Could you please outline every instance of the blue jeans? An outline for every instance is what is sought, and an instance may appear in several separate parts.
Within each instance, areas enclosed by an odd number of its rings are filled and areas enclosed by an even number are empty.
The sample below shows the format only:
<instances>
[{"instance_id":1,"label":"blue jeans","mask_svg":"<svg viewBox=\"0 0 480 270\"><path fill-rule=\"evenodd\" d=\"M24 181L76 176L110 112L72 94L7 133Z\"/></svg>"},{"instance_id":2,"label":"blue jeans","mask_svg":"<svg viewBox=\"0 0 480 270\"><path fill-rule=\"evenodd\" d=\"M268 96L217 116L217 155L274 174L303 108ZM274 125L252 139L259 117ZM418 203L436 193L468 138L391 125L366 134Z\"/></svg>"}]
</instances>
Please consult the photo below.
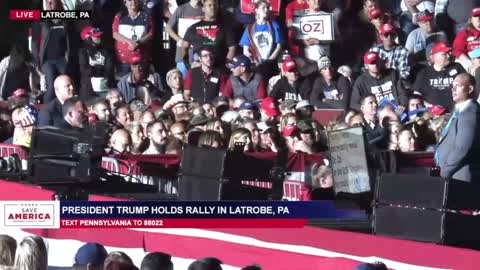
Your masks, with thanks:
<instances>
[{"instance_id":1,"label":"blue jeans","mask_svg":"<svg viewBox=\"0 0 480 270\"><path fill-rule=\"evenodd\" d=\"M183 79L185 79L188 71L188 69L184 62L182 60L181 62L177 62L176 64L177 70L178 68L181 72L183 77Z\"/></svg>"},{"instance_id":2,"label":"blue jeans","mask_svg":"<svg viewBox=\"0 0 480 270\"><path fill-rule=\"evenodd\" d=\"M56 77L60 75L66 74L67 65L66 60L62 58L63 59L49 60L45 61L41 67L41 71L45 76L47 91L42 99L44 104L51 102L56 97L54 89L54 82Z\"/></svg>"}]
</instances>

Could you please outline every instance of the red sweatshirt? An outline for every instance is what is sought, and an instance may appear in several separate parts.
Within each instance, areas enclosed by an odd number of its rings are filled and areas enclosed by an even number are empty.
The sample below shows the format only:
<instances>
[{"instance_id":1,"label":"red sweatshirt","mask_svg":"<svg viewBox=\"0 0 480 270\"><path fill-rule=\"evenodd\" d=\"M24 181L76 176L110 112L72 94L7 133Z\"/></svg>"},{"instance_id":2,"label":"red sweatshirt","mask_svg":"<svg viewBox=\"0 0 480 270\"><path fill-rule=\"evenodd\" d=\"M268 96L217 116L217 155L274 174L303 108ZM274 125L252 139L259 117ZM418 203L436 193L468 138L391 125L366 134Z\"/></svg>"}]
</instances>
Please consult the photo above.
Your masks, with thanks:
<instances>
[{"instance_id":1,"label":"red sweatshirt","mask_svg":"<svg viewBox=\"0 0 480 270\"><path fill-rule=\"evenodd\" d=\"M458 33L456 37L455 38L453 45L453 53L457 59L461 54L465 54L468 55L469 52L476 48L480 47L480 31L472 27L467 27L467 28Z\"/></svg>"}]
</instances>

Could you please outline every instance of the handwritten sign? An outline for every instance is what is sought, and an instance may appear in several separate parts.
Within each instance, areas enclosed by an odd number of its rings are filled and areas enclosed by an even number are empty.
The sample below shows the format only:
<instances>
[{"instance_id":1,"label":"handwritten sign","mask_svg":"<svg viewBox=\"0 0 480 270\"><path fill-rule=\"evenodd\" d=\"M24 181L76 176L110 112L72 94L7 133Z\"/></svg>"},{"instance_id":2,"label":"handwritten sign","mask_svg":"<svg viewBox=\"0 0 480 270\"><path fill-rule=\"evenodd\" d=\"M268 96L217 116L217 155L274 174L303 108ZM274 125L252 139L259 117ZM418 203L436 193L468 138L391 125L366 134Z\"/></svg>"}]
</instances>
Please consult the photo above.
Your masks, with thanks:
<instances>
[{"instance_id":1,"label":"handwritten sign","mask_svg":"<svg viewBox=\"0 0 480 270\"><path fill-rule=\"evenodd\" d=\"M183 39L185 35L188 28L192 25L200 21L199 19L181 18L180 17L178 24L178 35Z\"/></svg>"},{"instance_id":2,"label":"handwritten sign","mask_svg":"<svg viewBox=\"0 0 480 270\"><path fill-rule=\"evenodd\" d=\"M366 156L365 145L363 133L363 130L360 126L355 128L351 128L329 132L328 136L334 182L335 192L358 193L370 191L370 186Z\"/></svg>"},{"instance_id":3,"label":"handwritten sign","mask_svg":"<svg viewBox=\"0 0 480 270\"><path fill-rule=\"evenodd\" d=\"M296 35L296 39L300 39L305 40L305 39L314 38L323 41L330 41L334 40L334 23L333 14L329 13L323 13L319 14L306 14L294 17L293 26L298 31L295 31Z\"/></svg>"},{"instance_id":4,"label":"handwritten sign","mask_svg":"<svg viewBox=\"0 0 480 270\"><path fill-rule=\"evenodd\" d=\"M248 14L255 13L255 2L256 4L257 0L241 0L241 12L244 13ZM271 12L275 14L279 14L280 8L281 0L269 0L269 2L271 6Z\"/></svg>"}]
</instances>

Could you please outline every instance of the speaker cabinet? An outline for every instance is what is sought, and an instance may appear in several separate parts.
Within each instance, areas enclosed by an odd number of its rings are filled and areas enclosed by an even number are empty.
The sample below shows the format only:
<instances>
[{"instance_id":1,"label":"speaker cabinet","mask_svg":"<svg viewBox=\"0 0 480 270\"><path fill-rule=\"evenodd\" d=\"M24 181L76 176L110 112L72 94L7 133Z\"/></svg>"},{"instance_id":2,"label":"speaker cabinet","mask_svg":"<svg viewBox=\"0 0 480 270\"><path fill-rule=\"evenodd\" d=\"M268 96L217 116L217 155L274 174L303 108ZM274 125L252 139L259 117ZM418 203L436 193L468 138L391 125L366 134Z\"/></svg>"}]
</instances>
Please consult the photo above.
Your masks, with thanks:
<instances>
[{"instance_id":1,"label":"speaker cabinet","mask_svg":"<svg viewBox=\"0 0 480 270\"><path fill-rule=\"evenodd\" d=\"M256 187L242 185L241 180L261 179L264 180L269 180L269 172L273 165L273 161L267 161L247 156L242 153L228 152L224 150L208 148L202 148L194 146L188 146L184 149L180 168L181 174L179 182L179 200L265 200L269 197L270 190Z\"/></svg>"},{"instance_id":2,"label":"speaker cabinet","mask_svg":"<svg viewBox=\"0 0 480 270\"><path fill-rule=\"evenodd\" d=\"M443 238L443 226L444 214L440 211L426 211L419 209L395 207L381 205L375 208L374 230L376 234L385 236L394 237L411 240L423 241L428 242L441 243Z\"/></svg>"},{"instance_id":3,"label":"speaker cabinet","mask_svg":"<svg viewBox=\"0 0 480 270\"><path fill-rule=\"evenodd\" d=\"M480 223L480 217L469 214L463 214L461 210L470 209L480 209L478 195L480 190L477 185L454 180L446 180L438 177L422 176L407 174L383 174L376 186L373 227L375 234L405 239L445 244L476 249L480 248L480 234L478 230Z\"/></svg>"}]
</instances>

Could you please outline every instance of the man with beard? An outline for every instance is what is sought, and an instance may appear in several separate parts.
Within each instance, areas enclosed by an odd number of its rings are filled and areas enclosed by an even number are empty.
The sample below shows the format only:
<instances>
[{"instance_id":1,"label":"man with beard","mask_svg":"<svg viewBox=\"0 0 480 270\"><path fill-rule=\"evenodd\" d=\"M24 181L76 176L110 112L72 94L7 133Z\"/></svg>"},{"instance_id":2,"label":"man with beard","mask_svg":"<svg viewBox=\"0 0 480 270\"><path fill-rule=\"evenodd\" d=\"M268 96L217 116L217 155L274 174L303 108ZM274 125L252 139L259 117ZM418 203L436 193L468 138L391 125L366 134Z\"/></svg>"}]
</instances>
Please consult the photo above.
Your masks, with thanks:
<instances>
[{"instance_id":1,"label":"man with beard","mask_svg":"<svg viewBox=\"0 0 480 270\"><path fill-rule=\"evenodd\" d=\"M71 129L76 128L84 128L87 122L87 112L85 104L81 101L79 97L74 97L67 99L64 103L62 107L62 111L64 116L65 124L62 125L61 128Z\"/></svg>"},{"instance_id":2,"label":"man with beard","mask_svg":"<svg viewBox=\"0 0 480 270\"><path fill-rule=\"evenodd\" d=\"M161 154L165 153L165 147L169 133L163 122L159 121L155 121L147 125L147 136L149 140L149 146L147 150L142 154L147 155L152 155Z\"/></svg>"},{"instance_id":3,"label":"man with beard","mask_svg":"<svg viewBox=\"0 0 480 270\"><path fill-rule=\"evenodd\" d=\"M412 88L423 95L426 105L439 105L453 109L454 105L450 89L456 75L463 73L465 71L461 64L455 63L451 61L451 52L452 48L448 46L443 42L438 42L433 46L430 58L431 66L426 67L419 72Z\"/></svg>"},{"instance_id":4,"label":"man with beard","mask_svg":"<svg viewBox=\"0 0 480 270\"><path fill-rule=\"evenodd\" d=\"M108 101L107 100L102 98L97 98L99 99L96 99L93 105L93 111L97 116L99 120L99 121L109 123L111 120L111 116L109 108Z\"/></svg>"}]
</instances>

